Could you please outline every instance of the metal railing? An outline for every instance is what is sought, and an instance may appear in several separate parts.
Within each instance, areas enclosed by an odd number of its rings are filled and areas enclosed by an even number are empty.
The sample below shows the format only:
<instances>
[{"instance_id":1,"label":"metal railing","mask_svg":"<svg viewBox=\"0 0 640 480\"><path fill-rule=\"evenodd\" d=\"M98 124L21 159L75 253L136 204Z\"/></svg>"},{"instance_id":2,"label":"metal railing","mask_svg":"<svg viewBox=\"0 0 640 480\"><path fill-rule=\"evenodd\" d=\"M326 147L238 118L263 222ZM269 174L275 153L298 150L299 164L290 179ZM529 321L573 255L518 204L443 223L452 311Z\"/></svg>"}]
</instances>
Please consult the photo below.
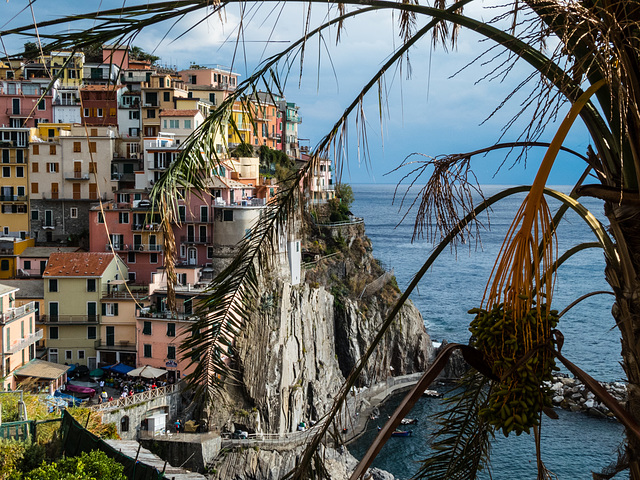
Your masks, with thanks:
<instances>
[{"instance_id":1,"label":"metal railing","mask_svg":"<svg viewBox=\"0 0 640 480\"><path fill-rule=\"evenodd\" d=\"M35 306L35 302L30 302L26 304L18 307L6 309L8 310L4 313L0 313L0 322L5 323L24 316L36 311Z\"/></svg>"},{"instance_id":2,"label":"metal railing","mask_svg":"<svg viewBox=\"0 0 640 480\"><path fill-rule=\"evenodd\" d=\"M17 202L15 201L22 202L26 202L29 196L25 195L0 195L0 201L12 201Z\"/></svg>"},{"instance_id":3,"label":"metal railing","mask_svg":"<svg viewBox=\"0 0 640 480\"><path fill-rule=\"evenodd\" d=\"M10 345L10 346L5 352L6 356L7 355L13 354L22 350L35 343L43 338L43 329L39 329L34 333L30 334L26 337L21 339Z\"/></svg>"},{"instance_id":4,"label":"metal railing","mask_svg":"<svg viewBox=\"0 0 640 480\"><path fill-rule=\"evenodd\" d=\"M181 236L180 238L183 243L209 243L213 240L211 236Z\"/></svg>"},{"instance_id":5,"label":"metal railing","mask_svg":"<svg viewBox=\"0 0 640 480\"><path fill-rule=\"evenodd\" d=\"M123 398L119 398L112 401L87 407L95 411L108 411L115 410L143 403L154 399L172 394L180 390L180 384L174 384L138 393Z\"/></svg>"},{"instance_id":6,"label":"metal railing","mask_svg":"<svg viewBox=\"0 0 640 480\"><path fill-rule=\"evenodd\" d=\"M133 352L137 351L137 347L135 343L127 340L123 340L110 342L106 340L96 340L94 345L95 349L107 350L114 351L124 351Z\"/></svg>"},{"instance_id":7,"label":"metal railing","mask_svg":"<svg viewBox=\"0 0 640 480\"><path fill-rule=\"evenodd\" d=\"M112 248L116 251L121 251L144 252L162 252L163 248L162 245L156 244L130 244L114 243ZM111 244L105 244L105 251L111 251Z\"/></svg>"},{"instance_id":8,"label":"metal railing","mask_svg":"<svg viewBox=\"0 0 640 480\"><path fill-rule=\"evenodd\" d=\"M40 323L68 324L96 323L98 323L100 319L100 315L96 314L94 315L40 315Z\"/></svg>"}]
</instances>

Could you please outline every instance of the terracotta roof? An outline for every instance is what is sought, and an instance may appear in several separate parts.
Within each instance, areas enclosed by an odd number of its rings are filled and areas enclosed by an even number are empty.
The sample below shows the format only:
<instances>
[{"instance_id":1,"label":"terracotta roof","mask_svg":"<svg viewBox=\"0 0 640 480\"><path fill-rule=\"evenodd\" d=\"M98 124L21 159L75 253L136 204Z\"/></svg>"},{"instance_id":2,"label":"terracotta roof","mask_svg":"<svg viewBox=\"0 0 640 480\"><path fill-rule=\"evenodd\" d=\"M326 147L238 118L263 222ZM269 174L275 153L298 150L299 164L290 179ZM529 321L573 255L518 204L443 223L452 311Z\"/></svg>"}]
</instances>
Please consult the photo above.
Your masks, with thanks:
<instances>
[{"instance_id":1,"label":"terracotta roof","mask_svg":"<svg viewBox=\"0 0 640 480\"><path fill-rule=\"evenodd\" d=\"M30 360L30 362L14 371L14 375L47 379L56 379L64 375L69 368L69 365L62 365L37 359Z\"/></svg>"},{"instance_id":2,"label":"terracotta roof","mask_svg":"<svg viewBox=\"0 0 640 480\"><path fill-rule=\"evenodd\" d=\"M161 118L163 116L167 117L169 116L188 117L192 117L198 114L200 110L194 109L190 110L163 110L160 114Z\"/></svg>"},{"instance_id":3,"label":"terracotta roof","mask_svg":"<svg viewBox=\"0 0 640 480\"><path fill-rule=\"evenodd\" d=\"M72 253L55 253L51 254L45 271L43 276L54 277L100 277L114 258L111 253L103 252L74 252Z\"/></svg>"}]
</instances>

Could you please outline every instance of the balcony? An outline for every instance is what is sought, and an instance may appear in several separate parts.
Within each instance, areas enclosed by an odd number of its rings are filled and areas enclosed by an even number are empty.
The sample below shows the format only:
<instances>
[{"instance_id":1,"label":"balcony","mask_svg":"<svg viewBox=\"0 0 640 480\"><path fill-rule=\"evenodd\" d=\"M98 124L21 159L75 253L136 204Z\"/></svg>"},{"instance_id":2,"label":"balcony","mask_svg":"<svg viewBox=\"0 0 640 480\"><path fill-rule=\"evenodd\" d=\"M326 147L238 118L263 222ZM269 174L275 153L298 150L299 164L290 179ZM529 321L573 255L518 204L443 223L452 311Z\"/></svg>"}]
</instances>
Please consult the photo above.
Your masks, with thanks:
<instances>
[{"instance_id":1,"label":"balcony","mask_svg":"<svg viewBox=\"0 0 640 480\"><path fill-rule=\"evenodd\" d=\"M28 196L26 195L0 195L0 201L5 202L27 202Z\"/></svg>"},{"instance_id":2,"label":"balcony","mask_svg":"<svg viewBox=\"0 0 640 480\"><path fill-rule=\"evenodd\" d=\"M113 248L115 251L124 252L130 251L137 252L162 252L162 246L158 244L113 244ZM105 251L111 251L111 245L106 243L105 247Z\"/></svg>"},{"instance_id":3,"label":"balcony","mask_svg":"<svg viewBox=\"0 0 640 480\"><path fill-rule=\"evenodd\" d=\"M207 244L212 242L212 237L210 236L181 236L181 241L182 243L191 244Z\"/></svg>"},{"instance_id":4,"label":"balcony","mask_svg":"<svg viewBox=\"0 0 640 480\"><path fill-rule=\"evenodd\" d=\"M128 340L113 341L113 342L106 340L95 340L95 350L111 351L115 351L136 352L137 348L136 343Z\"/></svg>"},{"instance_id":5,"label":"balcony","mask_svg":"<svg viewBox=\"0 0 640 480\"><path fill-rule=\"evenodd\" d=\"M131 224L131 227L132 231L142 231L155 232L159 232L160 230L160 225L158 224L153 223L151 224Z\"/></svg>"},{"instance_id":6,"label":"balcony","mask_svg":"<svg viewBox=\"0 0 640 480\"><path fill-rule=\"evenodd\" d=\"M35 302L30 302L26 304L19 307L14 308L10 308L5 312L0 314L0 322L3 324L25 316L35 311Z\"/></svg>"},{"instance_id":7,"label":"balcony","mask_svg":"<svg viewBox=\"0 0 640 480\"><path fill-rule=\"evenodd\" d=\"M65 179L68 180L84 180L88 181L90 179L90 175L87 173L77 172L73 172L71 173L66 173L65 175Z\"/></svg>"},{"instance_id":8,"label":"balcony","mask_svg":"<svg viewBox=\"0 0 640 480\"><path fill-rule=\"evenodd\" d=\"M36 343L43 338L43 329L38 329L34 334L30 334L26 337L16 341L17 342L12 343L10 347L3 354L8 355L14 354L29 347L31 345Z\"/></svg>"},{"instance_id":9,"label":"balcony","mask_svg":"<svg viewBox=\"0 0 640 480\"><path fill-rule=\"evenodd\" d=\"M41 315L39 323L48 324L97 324L100 319L100 315Z\"/></svg>"}]
</instances>

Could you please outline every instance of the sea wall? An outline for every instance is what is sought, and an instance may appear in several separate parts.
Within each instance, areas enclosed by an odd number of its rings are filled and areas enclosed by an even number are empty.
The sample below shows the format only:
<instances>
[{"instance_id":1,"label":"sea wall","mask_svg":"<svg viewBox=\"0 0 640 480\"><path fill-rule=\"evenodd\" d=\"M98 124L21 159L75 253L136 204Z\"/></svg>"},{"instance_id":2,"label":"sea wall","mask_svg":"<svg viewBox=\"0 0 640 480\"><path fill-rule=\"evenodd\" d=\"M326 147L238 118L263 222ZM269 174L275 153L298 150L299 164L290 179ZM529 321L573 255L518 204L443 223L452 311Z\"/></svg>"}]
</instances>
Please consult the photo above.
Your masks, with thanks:
<instances>
[{"instance_id":1,"label":"sea wall","mask_svg":"<svg viewBox=\"0 0 640 480\"><path fill-rule=\"evenodd\" d=\"M552 382L548 384L551 390L552 401L554 406L575 412L583 412L593 416L602 417L609 417L613 418L613 414L604 404L600 403L593 393L586 388L586 387L580 380L566 376L555 376ZM599 382L620 404L624 404L627 400L627 389L626 384L619 382L613 382L609 383Z\"/></svg>"}]
</instances>

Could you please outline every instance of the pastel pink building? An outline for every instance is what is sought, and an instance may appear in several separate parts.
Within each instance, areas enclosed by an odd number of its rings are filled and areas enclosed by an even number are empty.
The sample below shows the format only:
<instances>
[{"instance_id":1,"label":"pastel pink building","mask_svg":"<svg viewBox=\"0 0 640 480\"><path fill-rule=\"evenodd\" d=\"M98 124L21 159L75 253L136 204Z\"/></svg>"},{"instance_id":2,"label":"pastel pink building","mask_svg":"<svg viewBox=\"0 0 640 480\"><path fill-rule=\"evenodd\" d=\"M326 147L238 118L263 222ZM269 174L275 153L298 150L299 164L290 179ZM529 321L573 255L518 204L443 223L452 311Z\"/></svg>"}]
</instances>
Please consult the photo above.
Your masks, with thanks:
<instances>
[{"instance_id":1,"label":"pastel pink building","mask_svg":"<svg viewBox=\"0 0 640 480\"><path fill-rule=\"evenodd\" d=\"M163 237L160 227L160 218L158 213L151 213L151 203L147 200L130 200L134 194L121 193L116 196L119 201L104 203L102 211L98 205L89 210L89 244L91 252L109 252L113 249L124 261L128 268L130 284L141 284L146 285L152 281L152 275L158 267L163 266Z\"/></svg>"},{"instance_id":2,"label":"pastel pink building","mask_svg":"<svg viewBox=\"0 0 640 480\"><path fill-rule=\"evenodd\" d=\"M179 350L179 345L184 340L184 335L188 335L195 319L193 312L199 298L203 293L207 283L201 281L202 269L198 267L183 266L176 269L178 283L175 288L176 294L177 312L168 311L166 299L167 295L166 276L164 270L158 270L153 276L153 280L149 287L149 295L151 306L137 309L137 351L138 366L148 365L169 370L168 378L175 381L190 372L189 365L190 359L182 359Z\"/></svg>"},{"instance_id":3,"label":"pastel pink building","mask_svg":"<svg viewBox=\"0 0 640 480\"><path fill-rule=\"evenodd\" d=\"M44 91L46 86L39 82L23 80L4 80L0 81L0 124L15 127L35 127L39 123L53 123L53 117L52 96L49 91L41 100L40 97Z\"/></svg>"}]
</instances>

